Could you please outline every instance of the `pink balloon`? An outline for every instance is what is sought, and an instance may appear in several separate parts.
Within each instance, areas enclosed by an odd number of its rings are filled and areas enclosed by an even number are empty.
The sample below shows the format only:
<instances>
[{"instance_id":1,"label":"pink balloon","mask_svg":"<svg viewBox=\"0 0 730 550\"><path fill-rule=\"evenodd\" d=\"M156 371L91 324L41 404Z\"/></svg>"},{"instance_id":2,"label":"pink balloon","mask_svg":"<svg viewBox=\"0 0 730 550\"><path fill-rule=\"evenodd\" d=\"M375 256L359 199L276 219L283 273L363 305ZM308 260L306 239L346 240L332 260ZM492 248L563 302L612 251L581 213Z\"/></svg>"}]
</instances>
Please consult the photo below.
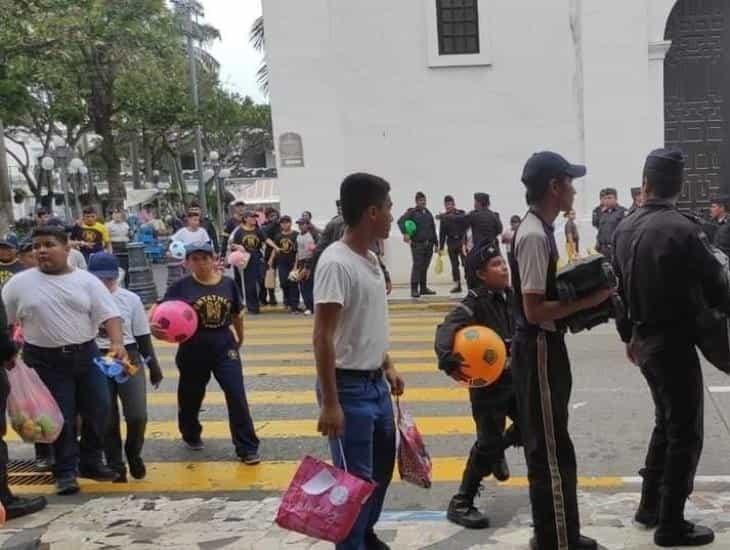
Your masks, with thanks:
<instances>
[{"instance_id":1,"label":"pink balloon","mask_svg":"<svg viewBox=\"0 0 730 550\"><path fill-rule=\"evenodd\" d=\"M171 343L181 343L191 338L198 328L198 316L195 310L187 303L180 301L169 301L161 303L157 306L153 313L151 321L155 324L159 325L166 335L162 339Z\"/></svg>"},{"instance_id":2,"label":"pink balloon","mask_svg":"<svg viewBox=\"0 0 730 550\"><path fill-rule=\"evenodd\" d=\"M237 250L230 253L228 260L230 264L237 267L241 267L245 266L250 258L250 254L248 253Z\"/></svg>"}]
</instances>

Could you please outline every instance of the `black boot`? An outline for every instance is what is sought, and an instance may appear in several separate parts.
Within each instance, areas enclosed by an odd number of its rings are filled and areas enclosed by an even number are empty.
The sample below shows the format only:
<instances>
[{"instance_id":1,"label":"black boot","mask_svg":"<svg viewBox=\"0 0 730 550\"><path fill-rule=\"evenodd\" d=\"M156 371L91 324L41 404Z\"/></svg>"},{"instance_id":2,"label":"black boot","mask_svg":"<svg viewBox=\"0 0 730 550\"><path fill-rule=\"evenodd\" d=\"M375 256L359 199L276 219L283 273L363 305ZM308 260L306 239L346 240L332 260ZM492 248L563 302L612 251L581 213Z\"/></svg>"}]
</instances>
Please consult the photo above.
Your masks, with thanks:
<instances>
[{"instance_id":1,"label":"black boot","mask_svg":"<svg viewBox=\"0 0 730 550\"><path fill-rule=\"evenodd\" d=\"M461 293L462 291L461 281L456 281L455 284L454 288L451 289L450 293Z\"/></svg>"},{"instance_id":2,"label":"black boot","mask_svg":"<svg viewBox=\"0 0 730 550\"><path fill-rule=\"evenodd\" d=\"M418 289L418 285L416 284L411 284L411 294L412 298L418 298L420 297L420 293Z\"/></svg>"},{"instance_id":3,"label":"black boot","mask_svg":"<svg viewBox=\"0 0 730 550\"><path fill-rule=\"evenodd\" d=\"M501 482L507 481L510 477L510 471L506 459L503 455L502 457L492 464L492 473L495 479Z\"/></svg>"},{"instance_id":4,"label":"black boot","mask_svg":"<svg viewBox=\"0 0 730 550\"><path fill-rule=\"evenodd\" d=\"M476 444L472 447L463 475L459 491L450 501L447 513L447 518L454 523L470 529L484 529L489 527L489 519L474 506L474 500L481 488L481 482L484 477L488 476L491 471L488 460L479 450Z\"/></svg>"},{"instance_id":5,"label":"black boot","mask_svg":"<svg viewBox=\"0 0 730 550\"><path fill-rule=\"evenodd\" d=\"M685 498L671 498L664 495L661 500L659 519L659 526L654 534L654 541L657 546L663 547L702 546L711 544L714 540L714 534L711 529L693 524L684 520L684 514Z\"/></svg>"},{"instance_id":6,"label":"black boot","mask_svg":"<svg viewBox=\"0 0 730 550\"><path fill-rule=\"evenodd\" d=\"M438 294L434 291L428 288L426 284L422 284L421 287L421 295L424 296L430 296Z\"/></svg>"},{"instance_id":7,"label":"black boot","mask_svg":"<svg viewBox=\"0 0 730 550\"><path fill-rule=\"evenodd\" d=\"M275 291L276 290L269 289L268 294L269 292L269 305L276 306L278 305L278 302L276 298Z\"/></svg>"},{"instance_id":8,"label":"black boot","mask_svg":"<svg viewBox=\"0 0 730 550\"><path fill-rule=\"evenodd\" d=\"M5 509L6 517L7 520L15 519L37 512L43 509L47 506L47 500L43 497L22 498L13 495L9 489L7 471L7 464L0 468L0 501Z\"/></svg>"},{"instance_id":9,"label":"black boot","mask_svg":"<svg viewBox=\"0 0 730 550\"><path fill-rule=\"evenodd\" d=\"M652 481L648 481L645 476L644 470L641 470L640 473L644 479L642 486L642 490L640 503L634 517L634 521L641 526L650 529L654 528L658 525L659 519L660 494L658 485Z\"/></svg>"}]
</instances>

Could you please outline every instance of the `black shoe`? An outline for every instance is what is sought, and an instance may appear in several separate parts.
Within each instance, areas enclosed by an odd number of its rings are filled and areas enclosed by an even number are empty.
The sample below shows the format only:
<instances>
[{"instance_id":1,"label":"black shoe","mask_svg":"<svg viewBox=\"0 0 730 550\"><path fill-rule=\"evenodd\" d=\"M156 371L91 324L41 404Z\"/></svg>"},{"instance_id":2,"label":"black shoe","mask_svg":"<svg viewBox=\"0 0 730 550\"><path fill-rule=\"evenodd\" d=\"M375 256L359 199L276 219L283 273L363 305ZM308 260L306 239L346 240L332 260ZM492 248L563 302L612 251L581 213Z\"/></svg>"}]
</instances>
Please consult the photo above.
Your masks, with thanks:
<instances>
[{"instance_id":1,"label":"black shoe","mask_svg":"<svg viewBox=\"0 0 730 550\"><path fill-rule=\"evenodd\" d=\"M127 483L128 481L126 469L119 469L121 470L116 470L117 474L117 479L115 479L113 483L120 483L118 484Z\"/></svg>"},{"instance_id":2,"label":"black shoe","mask_svg":"<svg viewBox=\"0 0 730 550\"><path fill-rule=\"evenodd\" d=\"M11 496L10 498L2 502L6 513L6 519L9 520L15 519L37 512L43 509L47 506L47 500L43 497L24 498L15 496Z\"/></svg>"},{"instance_id":3,"label":"black shoe","mask_svg":"<svg viewBox=\"0 0 730 550\"><path fill-rule=\"evenodd\" d=\"M490 523L488 518L480 512L473 504L473 499L457 493L450 501L447 513L447 519L451 522L469 529L485 529L489 527Z\"/></svg>"},{"instance_id":4,"label":"black shoe","mask_svg":"<svg viewBox=\"0 0 730 550\"><path fill-rule=\"evenodd\" d=\"M68 477L66 478L61 478L56 480L56 491L57 495L63 496L67 496L77 494L80 490L77 480L73 477Z\"/></svg>"},{"instance_id":5,"label":"black shoe","mask_svg":"<svg viewBox=\"0 0 730 550\"><path fill-rule=\"evenodd\" d=\"M83 478L91 479L98 482L112 482L116 480L119 474L113 470L102 464L91 466L83 466L79 468L79 476Z\"/></svg>"},{"instance_id":6,"label":"black shoe","mask_svg":"<svg viewBox=\"0 0 730 550\"><path fill-rule=\"evenodd\" d=\"M381 540L380 540L375 532L371 531L365 534L364 542L367 550L390 550L389 546Z\"/></svg>"},{"instance_id":7,"label":"black shoe","mask_svg":"<svg viewBox=\"0 0 730 550\"><path fill-rule=\"evenodd\" d=\"M659 517L658 510L640 506L635 513L634 520L641 528L652 529L657 527Z\"/></svg>"},{"instance_id":8,"label":"black shoe","mask_svg":"<svg viewBox=\"0 0 730 550\"><path fill-rule=\"evenodd\" d=\"M430 296L438 294L434 291L426 287L421 290L421 295Z\"/></svg>"},{"instance_id":9,"label":"black shoe","mask_svg":"<svg viewBox=\"0 0 730 550\"><path fill-rule=\"evenodd\" d=\"M462 292L462 288L460 284L458 284L453 288L451 289L450 293L454 294L455 293L460 293Z\"/></svg>"},{"instance_id":10,"label":"black shoe","mask_svg":"<svg viewBox=\"0 0 730 550\"><path fill-rule=\"evenodd\" d=\"M261 460L260 456L256 453L250 453L241 457L240 456L241 461L248 466L252 466L260 464Z\"/></svg>"},{"instance_id":11,"label":"black shoe","mask_svg":"<svg viewBox=\"0 0 730 550\"><path fill-rule=\"evenodd\" d=\"M420 293L417 291L412 291L411 293L411 297L415 299L420 298Z\"/></svg>"},{"instance_id":12,"label":"black shoe","mask_svg":"<svg viewBox=\"0 0 730 550\"><path fill-rule=\"evenodd\" d=\"M573 550L597 550L598 546L597 541L586 536L580 535L578 541L575 543L568 546ZM534 536L530 541L530 550L539 550L537 544L536 538Z\"/></svg>"},{"instance_id":13,"label":"black shoe","mask_svg":"<svg viewBox=\"0 0 730 550\"><path fill-rule=\"evenodd\" d=\"M495 479L501 482L507 481L510 477L510 471L506 459L503 457L492 465L492 473Z\"/></svg>"},{"instance_id":14,"label":"black shoe","mask_svg":"<svg viewBox=\"0 0 730 550\"><path fill-rule=\"evenodd\" d=\"M715 538L713 531L706 527L695 525L689 522L685 521L676 526L668 527L661 526L654 532L654 541L656 545L661 547L694 546L700 546L712 544Z\"/></svg>"},{"instance_id":15,"label":"black shoe","mask_svg":"<svg viewBox=\"0 0 730 550\"><path fill-rule=\"evenodd\" d=\"M204 444L201 438L199 437L195 439L187 439L183 438L183 441L188 448L189 449L195 451L200 451L204 449Z\"/></svg>"},{"instance_id":16,"label":"black shoe","mask_svg":"<svg viewBox=\"0 0 730 550\"><path fill-rule=\"evenodd\" d=\"M128 457L128 461L129 469L131 476L136 479L144 479L146 476L146 467L144 462L141 457L137 456L138 457Z\"/></svg>"}]
</instances>

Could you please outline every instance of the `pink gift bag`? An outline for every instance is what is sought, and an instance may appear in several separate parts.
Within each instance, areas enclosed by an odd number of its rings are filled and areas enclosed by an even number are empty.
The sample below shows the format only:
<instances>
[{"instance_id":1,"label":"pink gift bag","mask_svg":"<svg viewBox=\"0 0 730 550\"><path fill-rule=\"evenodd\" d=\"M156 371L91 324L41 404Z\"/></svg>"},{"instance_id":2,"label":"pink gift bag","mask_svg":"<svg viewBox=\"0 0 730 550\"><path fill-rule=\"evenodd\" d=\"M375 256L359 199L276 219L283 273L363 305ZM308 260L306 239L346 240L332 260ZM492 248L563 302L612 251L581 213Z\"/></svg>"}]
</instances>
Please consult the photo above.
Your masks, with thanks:
<instances>
[{"instance_id":1,"label":"pink gift bag","mask_svg":"<svg viewBox=\"0 0 730 550\"><path fill-rule=\"evenodd\" d=\"M410 413L401 406L399 400L396 398L396 406L399 442L397 455L398 469L402 480L424 488L430 488L432 484L432 463L420 433Z\"/></svg>"},{"instance_id":2,"label":"pink gift bag","mask_svg":"<svg viewBox=\"0 0 730 550\"><path fill-rule=\"evenodd\" d=\"M341 470L318 459L308 456L303 459L281 502L275 521L280 527L318 539L336 543L343 541L349 534L364 504L375 489L375 485L348 473L341 442L339 451L342 453L345 470Z\"/></svg>"}]
</instances>

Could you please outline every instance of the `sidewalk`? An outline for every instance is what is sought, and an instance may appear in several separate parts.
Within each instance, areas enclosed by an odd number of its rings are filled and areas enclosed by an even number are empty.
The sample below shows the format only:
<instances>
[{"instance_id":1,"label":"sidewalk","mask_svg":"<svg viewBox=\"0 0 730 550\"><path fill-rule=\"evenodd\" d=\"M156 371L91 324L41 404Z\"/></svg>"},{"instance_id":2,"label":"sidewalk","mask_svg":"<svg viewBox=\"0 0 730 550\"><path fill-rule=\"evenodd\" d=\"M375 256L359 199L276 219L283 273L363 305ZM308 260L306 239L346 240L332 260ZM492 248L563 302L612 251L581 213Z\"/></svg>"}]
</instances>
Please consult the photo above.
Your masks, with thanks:
<instances>
[{"instance_id":1,"label":"sidewalk","mask_svg":"<svg viewBox=\"0 0 730 550\"><path fill-rule=\"evenodd\" d=\"M137 550L169 549L180 550L236 550L255 549L320 550L331 549L332 545L278 529L273 523L279 500L272 498L256 501L235 501L222 498L173 500L166 498L125 498L97 498L82 505L53 505L41 513L13 522L0 533L0 548L36 548L58 550L69 550L130 548ZM485 531L467 531L446 521L442 512L386 512L377 527L378 534L395 550L409 549L465 549L525 550L531 534L529 509L524 504L507 523ZM651 532L634 527L630 521L639 499L639 493L583 493L579 495L584 533L597 539L606 550L654 550ZM687 508L687 517L716 529L717 540L705 549L730 549L730 493L697 493Z\"/></svg>"}]
</instances>

